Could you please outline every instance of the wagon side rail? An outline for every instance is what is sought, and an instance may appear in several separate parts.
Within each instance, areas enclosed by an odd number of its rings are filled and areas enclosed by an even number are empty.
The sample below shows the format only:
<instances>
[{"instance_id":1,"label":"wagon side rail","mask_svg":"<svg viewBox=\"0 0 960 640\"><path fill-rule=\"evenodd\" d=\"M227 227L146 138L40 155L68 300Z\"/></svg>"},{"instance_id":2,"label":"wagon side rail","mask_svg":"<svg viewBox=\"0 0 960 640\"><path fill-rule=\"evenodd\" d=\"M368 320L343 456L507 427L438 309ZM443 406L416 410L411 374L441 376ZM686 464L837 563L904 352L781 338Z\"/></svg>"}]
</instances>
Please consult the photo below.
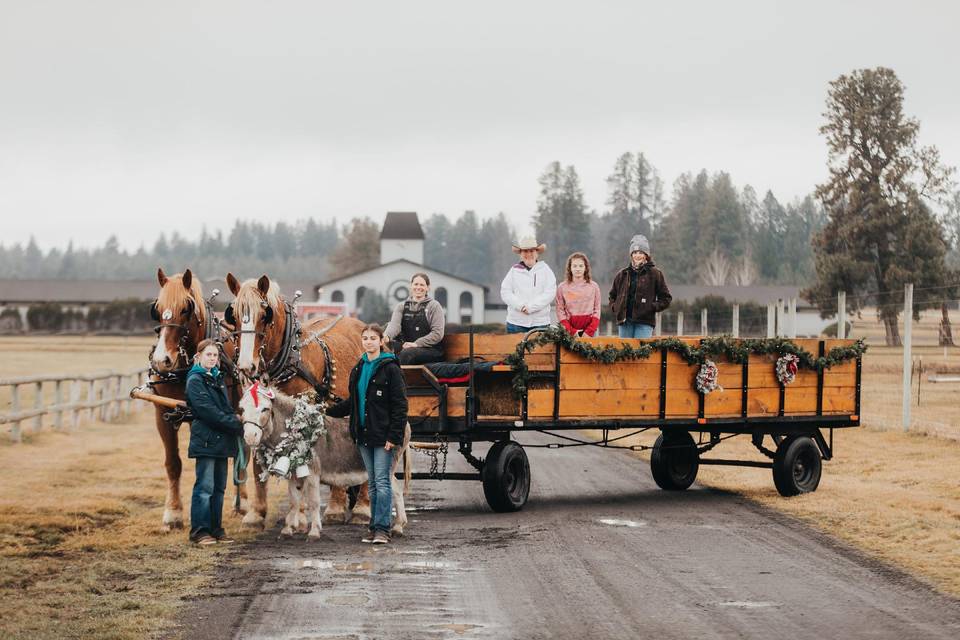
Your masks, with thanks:
<instances>
[{"instance_id":1,"label":"wagon side rail","mask_svg":"<svg viewBox=\"0 0 960 640\"><path fill-rule=\"evenodd\" d=\"M133 400L126 391L131 387L142 385L146 379L148 368L130 370L112 370L84 375L69 374L16 377L0 379L0 397L4 398L5 410L0 416L0 425L10 425L10 439L15 442L22 442L25 422L32 433L41 431L46 421L56 431L77 431L84 421L91 422L95 420L112 421L128 416L134 411Z\"/></svg>"}]
</instances>

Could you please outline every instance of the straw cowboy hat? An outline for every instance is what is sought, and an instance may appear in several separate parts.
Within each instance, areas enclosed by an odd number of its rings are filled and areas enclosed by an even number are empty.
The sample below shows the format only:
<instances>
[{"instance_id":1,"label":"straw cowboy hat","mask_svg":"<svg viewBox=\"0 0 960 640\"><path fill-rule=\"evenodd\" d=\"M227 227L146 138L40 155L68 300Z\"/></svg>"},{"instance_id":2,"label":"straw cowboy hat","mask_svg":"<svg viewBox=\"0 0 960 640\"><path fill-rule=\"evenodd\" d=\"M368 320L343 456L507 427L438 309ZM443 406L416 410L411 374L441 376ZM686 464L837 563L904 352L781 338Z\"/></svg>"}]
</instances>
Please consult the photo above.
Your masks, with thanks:
<instances>
[{"instance_id":1,"label":"straw cowboy hat","mask_svg":"<svg viewBox=\"0 0 960 640\"><path fill-rule=\"evenodd\" d=\"M544 252L546 248L546 244L537 242L534 236L530 235L525 235L517 242L513 243L512 248L513 252L518 254L523 250L534 249L540 253Z\"/></svg>"}]
</instances>

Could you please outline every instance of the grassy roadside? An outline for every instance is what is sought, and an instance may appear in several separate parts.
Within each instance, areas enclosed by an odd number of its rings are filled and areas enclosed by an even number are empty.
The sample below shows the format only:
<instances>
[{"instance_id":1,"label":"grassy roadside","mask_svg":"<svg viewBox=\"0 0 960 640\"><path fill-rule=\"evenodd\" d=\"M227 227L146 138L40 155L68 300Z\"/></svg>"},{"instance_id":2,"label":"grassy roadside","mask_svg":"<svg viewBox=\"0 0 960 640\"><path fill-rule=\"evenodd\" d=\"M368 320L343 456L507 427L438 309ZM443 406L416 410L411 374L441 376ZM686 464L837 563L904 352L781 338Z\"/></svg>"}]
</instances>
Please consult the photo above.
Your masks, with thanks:
<instances>
[{"instance_id":1,"label":"grassy roadside","mask_svg":"<svg viewBox=\"0 0 960 640\"><path fill-rule=\"evenodd\" d=\"M199 592L229 551L229 547L200 549L188 544L186 531L165 534L159 530L166 485L162 447L149 409L133 414L126 423L84 422L77 433L56 432L47 424L38 432L24 428L24 444L13 444L0 432L0 601L4 604L0 622L0 638L81 638L142 639L170 629L184 596ZM0 376L18 376L48 373L85 373L109 368L127 370L143 366L152 340L148 337L46 336L0 338ZM193 465L185 458L181 488L187 501L193 481ZM252 534L239 531L239 520L226 515L227 530L246 540ZM181 430L181 454L185 457L187 429ZM32 403L31 388L25 388L26 404ZM4 410L9 409L9 398L0 397Z\"/></svg>"},{"instance_id":2,"label":"grassy roadside","mask_svg":"<svg viewBox=\"0 0 960 640\"><path fill-rule=\"evenodd\" d=\"M5 606L0 621L0 638L66 637L127 639L150 637L171 623L184 595L198 592L228 548L200 549L187 544L185 531L163 534L159 530L165 487L161 448L150 412L142 412L129 424L94 423L73 434L46 431L31 435L23 445L0 444L0 598ZM182 483L188 499L193 479L192 466L186 463ZM238 534L239 520L226 516L227 529Z\"/></svg>"}]
</instances>

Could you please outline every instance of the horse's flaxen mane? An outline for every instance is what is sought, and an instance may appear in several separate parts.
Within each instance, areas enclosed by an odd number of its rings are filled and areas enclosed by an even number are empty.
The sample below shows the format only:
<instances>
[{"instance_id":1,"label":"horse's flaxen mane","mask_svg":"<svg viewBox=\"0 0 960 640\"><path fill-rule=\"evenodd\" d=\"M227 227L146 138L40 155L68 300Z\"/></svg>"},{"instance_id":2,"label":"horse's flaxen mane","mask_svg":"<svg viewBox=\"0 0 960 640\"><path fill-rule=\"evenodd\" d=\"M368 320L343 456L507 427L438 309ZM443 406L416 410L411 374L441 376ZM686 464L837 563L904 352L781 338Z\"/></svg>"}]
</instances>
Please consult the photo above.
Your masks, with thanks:
<instances>
[{"instance_id":1,"label":"horse's flaxen mane","mask_svg":"<svg viewBox=\"0 0 960 640\"><path fill-rule=\"evenodd\" d=\"M161 311L169 309L173 312L175 318L179 318L179 313L187 307L188 301L192 302L202 327L206 321L206 308L203 302L202 286L198 277L192 277L189 293L182 283L183 273L178 273L168 277L167 282L161 287L157 300L157 306Z\"/></svg>"},{"instance_id":2,"label":"horse's flaxen mane","mask_svg":"<svg viewBox=\"0 0 960 640\"><path fill-rule=\"evenodd\" d=\"M247 315L255 321L263 311L261 304L263 298L258 288L258 279L250 279L243 282L236 296L234 311L237 321ZM279 313L282 309L282 300L278 284L271 280L266 297L267 304Z\"/></svg>"}]
</instances>

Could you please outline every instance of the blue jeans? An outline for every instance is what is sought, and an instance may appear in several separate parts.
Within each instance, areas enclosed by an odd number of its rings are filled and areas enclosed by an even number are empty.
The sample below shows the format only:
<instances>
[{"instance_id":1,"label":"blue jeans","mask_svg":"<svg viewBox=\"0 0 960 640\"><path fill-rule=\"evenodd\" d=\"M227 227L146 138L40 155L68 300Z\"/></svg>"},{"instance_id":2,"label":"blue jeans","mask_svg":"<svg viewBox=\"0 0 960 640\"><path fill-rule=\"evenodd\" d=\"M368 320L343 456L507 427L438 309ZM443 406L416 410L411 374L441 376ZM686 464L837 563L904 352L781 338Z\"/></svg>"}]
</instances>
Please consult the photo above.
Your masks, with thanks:
<instances>
[{"instance_id":1,"label":"blue jeans","mask_svg":"<svg viewBox=\"0 0 960 640\"><path fill-rule=\"evenodd\" d=\"M549 325L539 325L531 327L526 327L506 322L506 328L508 334L522 333L526 333L532 329L544 329L549 327Z\"/></svg>"},{"instance_id":2,"label":"blue jeans","mask_svg":"<svg viewBox=\"0 0 960 640\"><path fill-rule=\"evenodd\" d=\"M216 458L203 456L196 458L196 478L192 496L190 518L190 538L195 539L204 534L219 537L225 535L222 525L222 511L227 480L227 458Z\"/></svg>"},{"instance_id":3,"label":"blue jeans","mask_svg":"<svg viewBox=\"0 0 960 640\"><path fill-rule=\"evenodd\" d=\"M632 322L625 322L618 325L618 337L623 338L649 338L653 336L654 328L653 326L647 324Z\"/></svg>"},{"instance_id":4,"label":"blue jeans","mask_svg":"<svg viewBox=\"0 0 960 640\"><path fill-rule=\"evenodd\" d=\"M391 468L393 464L397 447L387 452L383 446L373 447L362 445L357 445L368 474L368 485L371 509L371 517L370 530L389 533L391 527L392 501Z\"/></svg>"}]
</instances>

